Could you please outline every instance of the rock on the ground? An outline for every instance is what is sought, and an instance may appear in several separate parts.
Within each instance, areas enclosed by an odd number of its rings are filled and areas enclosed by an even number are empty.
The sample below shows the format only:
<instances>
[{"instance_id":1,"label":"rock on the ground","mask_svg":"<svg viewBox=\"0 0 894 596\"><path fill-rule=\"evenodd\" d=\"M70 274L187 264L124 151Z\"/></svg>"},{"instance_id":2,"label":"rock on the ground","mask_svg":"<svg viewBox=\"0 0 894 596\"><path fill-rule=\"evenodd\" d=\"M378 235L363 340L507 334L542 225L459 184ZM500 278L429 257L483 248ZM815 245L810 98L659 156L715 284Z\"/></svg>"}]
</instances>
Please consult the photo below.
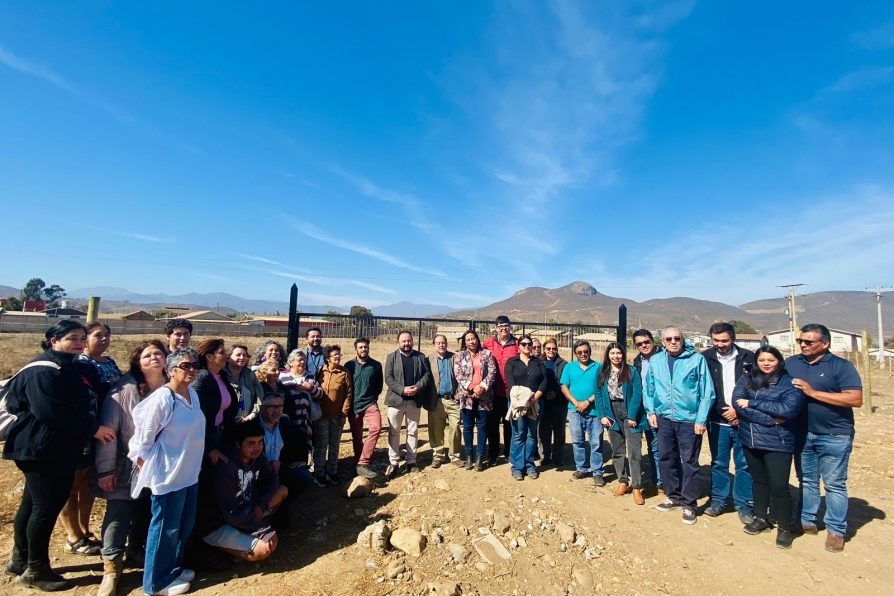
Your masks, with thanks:
<instances>
[{"instance_id":1,"label":"rock on the ground","mask_svg":"<svg viewBox=\"0 0 894 596\"><path fill-rule=\"evenodd\" d=\"M467 548L462 545L452 542L448 543L447 547L454 561L460 562L464 560L468 556L469 552Z\"/></svg>"},{"instance_id":2,"label":"rock on the ground","mask_svg":"<svg viewBox=\"0 0 894 596\"><path fill-rule=\"evenodd\" d=\"M595 584L593 576L589 569L579 565L576 565L572 571L572 577L577 586L581 589L582 593L590 593Z\"/></svg>"},{"instance_id":3,"label":"rock on the ground","mask_svg":"<svg viewBox=\"0 0 894 596\"><path fill-rule=\"evenodd\" d=\"M494 517L493 528L497 533L503 534L510 530L511 524L509 518L504 515L500 514L496 514Z\"/></svg>"},{"instance_id":4,"label":"rock on the ground","mask_svg":"<svg viewBox=\"0 0 894 596\"><path fill-rule=\"evenodd\" d=\"M390 579L395 579L406 571L406 567L403 561L397 560L389 564L386 569L386 576Z\"/></svg>"},{"instance_id":5,"label":"rock on the ground","mask_svg":"<svg viewBox=\"0 0 894 596\"><path fill-rule=\"evenodd\" d=\"M495 565L505 560L509 560L512 556L502 543L493 534L489 534L480 538L473 540L473 545L476 550L483 560L492 565Z\"/></svg>"},{"instance_id":6,"label":"rock on the ground","mask_svg":"<svg viewBox=\"0 0 894 596\"><path fill-rule=\"evenodd\" d=\"M453 582L434 582L427 585L426 593L430 596L461 596L461 591L459 585Z\"/></svg>"},{"instance_id":7,"label":"rock on the ground","mask_svg":"<svg viewBox=\"0 0 894 596\"><path fill-rule=\"evenodd\" d=\"M570 526L564 523L560 522L555 525L556 530L559 535L560 539L565 543L573 543L576 537L576 533L574 529Z\"/></svg>"},{"instance_id":8,"label":"rock on the ground","mask_svg":"<svg viewBox=\"0 0 894 596\"><path fill-rule=\"evenodd\" d=\"M587 540L586 539L583 535L578 535L575 541L574 542L574 546L576 546L582 548L586 548L588 544Z\"/></svg>"},{"instance_id":9,"label":"rock on the ground","mask_svg":"<svg viewBox=\"0 0 894 596\"><path fill-rule=\"evenodd\" d=\"M420 557L426 545L426 540L423 534L413 528L399 528L391 534L390 540L391 546L413 557Z\"/></svg>"},{"instance_id":10,"label":"rock on the ground","mask_svg":"<svg viewBox=\"0 0 894 596\"><path fill-rule=\"evenodd\" d=\"M356 543L367 548L371 548L376 552L382 554L386 552L388 541L391 531L385 520L381 520L368 526L358 534Z\"/></svg>"},{"instance_id":11,"label":"rock on the ground","mask_svg":"<svg viewBox=\"0 0 894 596\"><path fill-rule=\"evenodd\" d=\"M357 476L352 481L346 491L347 498L358 498L367 496L374 490L375 486L373 482L369 479L361 476Z\"/></svg>"},{"instance_id":12,"label":"rock on the ground","mask_svg":"<svg viewBox=\"0 0 894 596\"><path fill-rule=\"evenodd\" d=\"M440 479L433 485L437 489L446 492L450 490L450 486L448 482L444 479Z\"/></svg>"},{"instance_id":13,"label":"rock on the ground","mask_svg":"<svg viewBox=\"0 0 894 596\"><path fill-rule=\"evenodd\" d=\"M489 565L483 562L476 562L475 567L479 572L483 573L487 572L489 569Z\"/></svg>"}]
</instances>

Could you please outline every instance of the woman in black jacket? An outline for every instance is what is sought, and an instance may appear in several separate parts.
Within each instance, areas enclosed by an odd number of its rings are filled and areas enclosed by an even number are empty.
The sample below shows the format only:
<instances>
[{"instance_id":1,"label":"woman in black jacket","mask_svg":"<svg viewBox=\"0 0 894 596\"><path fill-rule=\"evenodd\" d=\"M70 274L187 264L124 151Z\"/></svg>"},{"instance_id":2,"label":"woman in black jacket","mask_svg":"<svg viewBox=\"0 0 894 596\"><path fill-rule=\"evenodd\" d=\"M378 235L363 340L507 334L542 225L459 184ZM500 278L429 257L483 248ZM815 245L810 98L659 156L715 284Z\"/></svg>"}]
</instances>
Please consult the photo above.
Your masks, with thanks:
<instances>
[{"instance_id":1,"label":"woman in black jacket","mask_svg":"<svg viewBox=\"0 0 894 596\"><path fill-rule=\"evenodd\" d=\"M511 400L510 409L516 407L516 399L513 395L513 390L517 385L530 390L527 413L518 417L512 417L510 424L512 431L509 457L512 475L515 480L522 481L526 474L532 479L537 479L539 474L535 466L534 456L537 444L537 417L531 417L529 413L540 408L537 404L547 389L547 373L542 361L531 356L532 339L528 334L519 339L519 355L509 359L506 363L504 370L508 394Z\"/></svg>"},{"instance_id":2,"label":"woman in black jacket","mask_svg":"<svg viewBox=\"0 0 894 596\"><path fill-rule=\"evenodd\" d=\"M200 401L200 407L205 417L205 454L207 458L202 468L210 462L213 466L221 458L226 459L222 452L230 445L223 439L226 432L235 422L238 411L238 399L230 383L226 370L229 357L223 339L208 339L199 343L196 349L200 370L191 386L195 389Z\"/></svg>"},{"instance_id":3,"label":"woman in black jacket","mask_svg":"<svg viewBox=\"0 0 894 596\"><path fill-rule=\"evenodd\" d=\"M11 380L7 398L7 410L17 417L10 429L3 451L4 458L13 460L25 477L23 497L14 521L14 545L11 558L5 569L8 574L19 575L19 583L47 591L66 589L70 582L51 569L48 555L49 541L57 518L67 500L73 485L75 470L85 445L92 436L103 443L114 441L115 432L97 421L93 395L77 360L86 345L86 327L75 321L63 320L47 330L42 346L46 350Z\"/></svg>"},{"instance_id":4,"label":"woman in black jacket","mask_svg":"<svg viewBox=\"0 0 894 596\"><path fill-rule=\"evenodd\" d=\"M768 513L776 520L778 527L776 544L779 548L790 549L793 539L791 528L792 501L788 484L794 452L796 419L804 406L804 394L792 385L792 377L785 371L783 356L775 347L766 346L755 351L755 368L741 376L732 395L739 425L738 435L743 444L745 456L753 481L754 510L755 520L743 528L746 533L755 535L772 528Z\"/></svg>"}]
</instances>

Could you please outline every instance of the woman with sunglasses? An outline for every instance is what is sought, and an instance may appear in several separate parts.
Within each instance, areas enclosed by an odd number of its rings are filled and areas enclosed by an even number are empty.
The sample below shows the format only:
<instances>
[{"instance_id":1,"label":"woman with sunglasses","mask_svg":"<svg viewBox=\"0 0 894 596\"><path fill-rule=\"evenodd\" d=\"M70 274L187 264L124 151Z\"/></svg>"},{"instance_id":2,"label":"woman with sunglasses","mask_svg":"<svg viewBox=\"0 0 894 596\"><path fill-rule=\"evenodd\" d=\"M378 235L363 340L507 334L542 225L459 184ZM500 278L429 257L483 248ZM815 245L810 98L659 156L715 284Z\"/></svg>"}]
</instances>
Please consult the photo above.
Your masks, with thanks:
<instances>
[{"instance_id":1,"label":"woman with sunglasses","mask_svg":"<svg viewBox=\"0 0 894 596\"><path fill-rule=\"evenodd\" d=\"M194 526L197 507L199 474L202 468L206 426L198 395L193 385L197 375L197 353L189 348L171 353L164 362L170 381L153 392L133 409L134 432L129 442L129 457L140 470L131 488L131 495L136 496L145 488L149 489L152 515L147 538L143 582L143 593L174 595L186 593L196 573L181 566L185 546Z\"/></svg>"},{"instance_id":2,"label":"woman with sunglasses","mask_svg":"<svg viewBox=\"0 0 894 596\"><path fill-rule=\"evenodd\" d=\"M463 334L461 344L464 348L454 356L454 375L457 381L456 400L460 406L463 431L463 441L466 458L465 470L481 471L485 470L485 458L488 418L492 415L493 403L492 387L496 374L497 363L490 351L481 347L480 338L475 330L470 329ZM473 462L473 426L477 431L478 441L476 455Z\"/></svg>"},{"instance_id":3,"label":"woman with sunglasses","mask_svg":"<svg viewBox=\"0 0 894 596\"><path fill-rule=\"evenodd\" d=\"M225 432L235 423L238 409L238 399L225 371L229 357L223 339L206 339L196 346L197 361L200 369L193 382L193 386L199 398L199 403L205 418L205 453L208 463L215 465L220 459L225 458L223 453Z\"/></svg>"},{"instance_id":4,"label":"woman with sunglasses","mask_svg":"<svg viewBox=\"0 0 894 596\"><path fill-rule=\"evenodd\" d=\"M619 483L614 496L622 496L632 489L635 505L645 505L641 481L642 434L649 426L643 403L641 378L634 369L627 364L625 347L616 341L607 346L597 378L598 390L596 404L597 414L603 427L607 429L612 452L612 459Z\"/></svg>"},{"instance_id":5,"label":"woman with sunglasses","mask_svg":"<svg viewBox=\"0 0 894 596\"><path fill-rule=\"evenodd\" d=\"M518 386L528 389L531 395L527 402L527 412L519 417L511 417L510 424L512 431L509 456L513 478L518 481L523 480L525 475L537 480L539 474L535 466L535 453L537 445L536 428L538 417L529 415L535 411L539 414L539 402L547 388L547 379L546 370L542 362L532 355L532 339L528 334L519 339L519 355L509 359L504 370L508 394L512 402L510 410L514 412L516 404L513 389Z\"/></svg>"},{"instance_id":6,"label":"woman with sunglasses","mask_svg":"<svg viewBox=\"0 0 894 596\"><path fill-rule=\"evenodd\" d=\"M743 528L746 533L755 535L768 530L772 527L770 519L775 519L777 524L776 546L783 549L789 549L793 541L791 529L792 500L788 485L795 446L797 419L804 405L804 394L792 385L792 378L785 369L782 355L775 347L765 346L755 352L755 366L740 378L733 393L734 407L739 419L739 437L743 444L745 456L753 480L754 520Z\"/></svg>"}]
</instances>

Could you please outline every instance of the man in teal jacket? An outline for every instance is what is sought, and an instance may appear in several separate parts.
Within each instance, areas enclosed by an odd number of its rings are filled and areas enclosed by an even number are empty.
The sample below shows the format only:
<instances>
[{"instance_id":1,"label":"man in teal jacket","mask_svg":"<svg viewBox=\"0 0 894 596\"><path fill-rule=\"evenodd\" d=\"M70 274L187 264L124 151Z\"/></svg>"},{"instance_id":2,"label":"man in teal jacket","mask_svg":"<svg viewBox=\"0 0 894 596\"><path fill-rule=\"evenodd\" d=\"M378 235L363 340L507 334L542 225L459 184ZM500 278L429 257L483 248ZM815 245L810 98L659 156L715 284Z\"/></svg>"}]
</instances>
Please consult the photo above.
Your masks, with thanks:
<instances>
[{"instance_id":1,"label":"man in teal jacket","mask_svg":"<svg viewBox=\"0 0 894 596\"><path fill-rule=\"evenodd\" d=\"M699 468L698 459L709 413L715 398L714 387L706 361L684 338L679 328L669 326L661 335L666 350L652 357L646 379L645 406L650 425L658 431L660 475L663 481L666 500L655 507L661 512L682 506L684 523L691 525L696 524L696 502L700 493L697 475Z\"/></svg>"}]
</instances>

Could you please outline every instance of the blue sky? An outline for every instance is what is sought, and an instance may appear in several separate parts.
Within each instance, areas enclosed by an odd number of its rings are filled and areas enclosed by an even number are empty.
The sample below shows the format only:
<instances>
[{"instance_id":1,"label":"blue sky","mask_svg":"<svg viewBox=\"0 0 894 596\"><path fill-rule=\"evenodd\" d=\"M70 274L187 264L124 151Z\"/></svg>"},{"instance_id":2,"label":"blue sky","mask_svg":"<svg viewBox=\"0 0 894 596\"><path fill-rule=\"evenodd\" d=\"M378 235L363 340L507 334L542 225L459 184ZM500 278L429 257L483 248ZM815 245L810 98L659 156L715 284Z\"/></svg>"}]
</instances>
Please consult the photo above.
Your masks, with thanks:
<instances>
[{"instance_id":1,"label":"blue sky","mask_svg":"<svg viewBox=\"0 0 894 596\"><path fill-rule=\"evenodd\" d=\"M249 298L285 299L292 280L299 284L303 304L376 305L405 300L464 306L484 305L530 285L553 287L584 279L606 294L634 299L686 296L736 303L782 295L781 283L806 283L805 292L894 284L894 10L888 2L469 2L230 3L3 2L0 6L0 250L0 284L20 286L33 275L70 289L109 284L140 292L228 291Z\"/></svg>"}]
</instances>

